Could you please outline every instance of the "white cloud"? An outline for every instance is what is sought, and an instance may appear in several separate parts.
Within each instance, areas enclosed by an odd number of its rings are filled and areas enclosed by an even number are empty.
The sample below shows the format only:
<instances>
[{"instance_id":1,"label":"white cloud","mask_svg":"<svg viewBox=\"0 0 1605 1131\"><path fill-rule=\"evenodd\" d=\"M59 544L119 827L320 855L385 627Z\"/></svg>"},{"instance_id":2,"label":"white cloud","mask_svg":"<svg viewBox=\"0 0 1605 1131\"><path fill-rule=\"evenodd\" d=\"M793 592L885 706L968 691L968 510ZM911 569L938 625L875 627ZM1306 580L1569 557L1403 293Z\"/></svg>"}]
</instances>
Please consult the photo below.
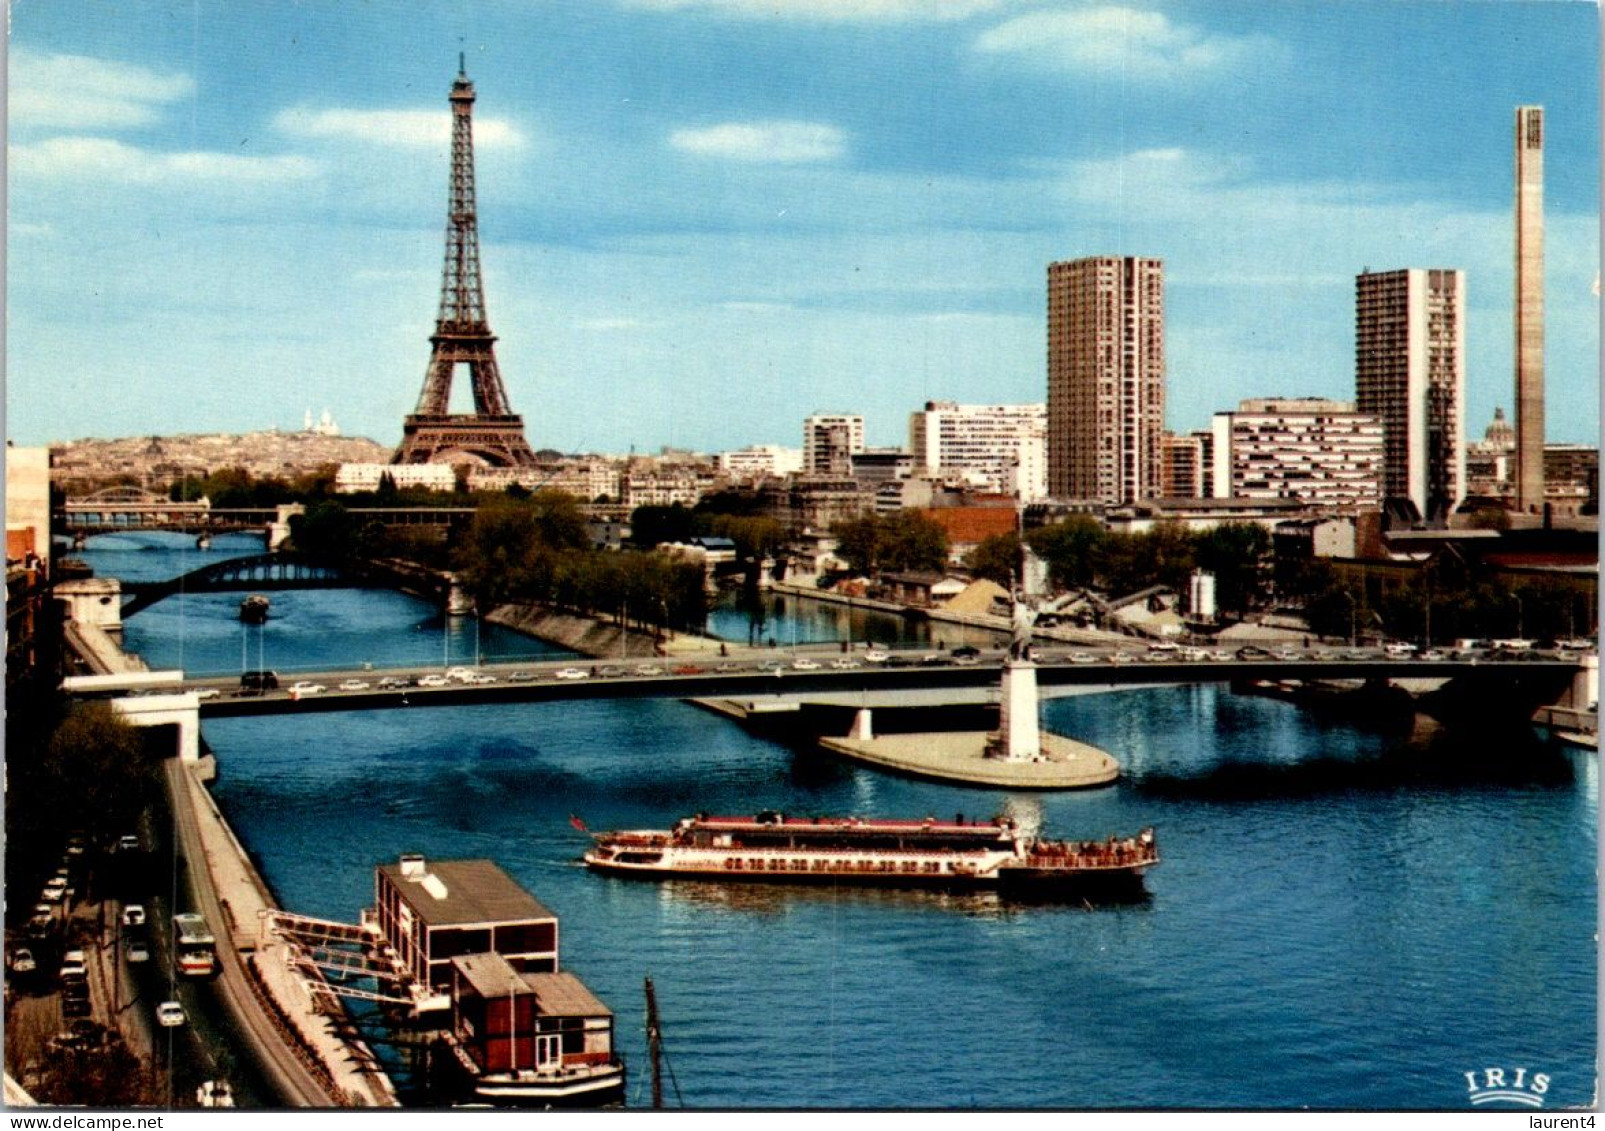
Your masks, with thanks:
<instances>
[{"instance_id":1,"label":"white cloud","mask_svg":"<svg viewBox=\"0 0 1605 1131\"><path fill-rule=\"evenodd\" d=\"M838 128L827 124L780 120L726 123L708 127L679 129L670 134L669 143L675 148L691 153L753 163L796 164L834 161L844 155L846 148L845 134Z\"/></svg>"},{"instance_id":2,"label":"white cloud","mask_svg":"<svg viewBox=\"0 0 1605 1131\"><path fill-rule=\"evenodd\" d=\"M41 126L74 129L140 127L156 122L164 106L192 96L196 85L188 75L160 73L135 65L70 54L43 55L20 48L11 56L9 82L9 117L13 126Z\"/></svg>"},{"instance_id":3,"label":"white cloud","mask_svg":"<svg viewBox=\"0 0 1605 1131\"><path fill-rule=\"evenodd\" d=\"M448 148L450 143L451 113L447 110L362 110L297 106L282 111L274 117L274 127L292 136L324 140L354 141L411 148ZM475 148L520 148L524 142L523 135L512 125L503 119L476 116L472 124Z\"/></svg>"},{"instance_id":4,"label":"white cloud","mask_svg":"<svg viewBox=\"0 0 1605 1131\"><path fill-rule=\"evenodd\" d=\"M1123 75L1134 81L1172 81L1230 69L1251 58L1275 52L1275 42L1264 36L1233 36L1212 34L1190 26L1175 24L1162 13L1115 6L1105 6L1069 11L1038 11L1017 16L979 35L974 47L984 54L1015 57L1044 68L1096 75Z\"/></svg>"},{"instance_id":5,"label":"white cloud","mask_svg":"<svg viewBox=\"0 0 1605 1131\"><path fill-rule=\"evenodd\" d=\"M629 7L662 12L699 11L740 18L824 22L882 22L955 21L998 9L1011 0L625 0Z\"/></svg>"},{"instance_id":6,"label":"white cloud","mask_svg":"<svg viewBox=\"0 0 1605 1131\"><path fill-rule=\"evenodd\" d=\"M140 185L209 183L260 184L305 180L316 176L320 168L311 160L297 156L257 156L202 151L162 152L129 145L112 139L93 137L57 137L10 148L10 159L18 176L57 180L86 178Z\"/></svg>"}]
</instances>

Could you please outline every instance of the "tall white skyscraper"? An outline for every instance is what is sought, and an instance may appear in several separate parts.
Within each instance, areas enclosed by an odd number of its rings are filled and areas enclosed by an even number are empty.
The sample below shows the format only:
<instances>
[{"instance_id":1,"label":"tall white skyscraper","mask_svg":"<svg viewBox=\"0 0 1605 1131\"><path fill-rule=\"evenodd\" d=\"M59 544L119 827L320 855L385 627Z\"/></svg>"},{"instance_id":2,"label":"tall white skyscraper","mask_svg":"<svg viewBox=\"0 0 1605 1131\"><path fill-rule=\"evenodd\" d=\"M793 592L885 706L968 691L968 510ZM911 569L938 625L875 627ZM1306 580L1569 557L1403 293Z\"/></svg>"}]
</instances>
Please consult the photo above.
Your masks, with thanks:
<instances>
[{"instance_id":1,"label":"tall white skyscraper","mask_svg":"<svg viewBox=\"0 0 1605 1131\"><path fill-rule=\"evenodd\" d=\"M1443 516L1465 497L1464 381L1465 278L1461 270L1407 269L1357 276L1356 379L1359 412L1377 416L1383 424L1383 494L1388 499L1410 499L1423 517Z\"/></svg>"}]
</instances>

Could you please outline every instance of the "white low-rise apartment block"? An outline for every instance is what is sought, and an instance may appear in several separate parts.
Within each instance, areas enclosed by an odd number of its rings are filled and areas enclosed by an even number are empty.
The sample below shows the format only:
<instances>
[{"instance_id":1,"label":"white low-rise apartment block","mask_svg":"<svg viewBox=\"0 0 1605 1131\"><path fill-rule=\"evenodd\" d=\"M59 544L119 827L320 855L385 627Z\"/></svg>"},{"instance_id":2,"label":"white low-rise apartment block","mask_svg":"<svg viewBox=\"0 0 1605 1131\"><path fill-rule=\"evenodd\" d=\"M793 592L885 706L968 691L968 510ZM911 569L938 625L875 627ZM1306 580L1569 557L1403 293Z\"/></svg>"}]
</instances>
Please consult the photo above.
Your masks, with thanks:
<instances>
[{"instance_id":1,"label":"white low-rise apartment block","mask_svg":"<svg viewBox=\"0 0 1605 1131\"><path fill-rule=\"evenodd\" d=\"M1047 406L1043 404L1003 405L961 405L954 402L934 401L910 415L910 441L914 475L939 476L986 492L1012 495L1030 502L1047 496Z\"/></svg>"},{"instance_id":2,"label":"white low-rise apartment block","mask_svg":"<svg viewBox=\"0 0 1605 1131\"><path fill-rule=\"evenodd\" d=\"M1356 411L1355 403L1321 398L1266 398L1241 401L1237 412L1217 413L1213 419L1212 486L1214 499L1292 499L1317 507L1342 510L1380 506L1384 456L1383 423L1377 416Z\"/></svg>"}]
</instances>

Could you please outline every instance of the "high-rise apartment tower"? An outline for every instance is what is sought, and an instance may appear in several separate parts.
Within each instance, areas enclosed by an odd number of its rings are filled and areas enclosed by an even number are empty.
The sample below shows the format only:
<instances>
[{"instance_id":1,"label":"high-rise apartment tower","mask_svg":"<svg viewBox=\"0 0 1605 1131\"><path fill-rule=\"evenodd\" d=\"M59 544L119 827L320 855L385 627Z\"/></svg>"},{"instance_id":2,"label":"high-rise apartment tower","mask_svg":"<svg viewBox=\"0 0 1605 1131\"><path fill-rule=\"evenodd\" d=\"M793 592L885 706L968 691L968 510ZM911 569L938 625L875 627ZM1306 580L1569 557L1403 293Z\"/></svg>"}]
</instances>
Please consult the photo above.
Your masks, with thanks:
<instances>
[{"instance_id":1,"label":"high-rise apartment tower","mask_svg":"<svg viewBox=\"0 0 1605 1131\"><path fill-rule=\"evenodd\" d=\"M1523 106L1516 108L1515 127L1515 425L1517 442L1515 465L1515 503L1518 510L1527 513L1542 511L1545 495L1544 448L1544 391L1543 142L1544 114L1542 106Z\"/></svg>"},{"instance_id":2,"label":"high-rise apartment tower","mask_svg":"<svg viewBox=\"0 0 1605 1131\"><path fill-rule=\"evenodd\" d=\"M1049 264L1048 273L1048 448L1049 492L1054 498L1088 500L1119 504L1159 496L1162 485L1162 445L1165 384L1162 260L1105 256Z\"/></svg>"},{"instance_id":3,"label":"high-rise apartment tower","mask_svg":"<svg viewBox=\"0 0 1605 1131\"><path fill-rule=\"evenodd\" d=\"M1460 270L1409 269L1358 275L1356 317L1356 375L1358 411L1381 419L1383 431L1382 492L1386 499L1409 499L1423 518L1443 517L1465 496L1464 393L1465 280Z\"/></svg>"}]
</instances>

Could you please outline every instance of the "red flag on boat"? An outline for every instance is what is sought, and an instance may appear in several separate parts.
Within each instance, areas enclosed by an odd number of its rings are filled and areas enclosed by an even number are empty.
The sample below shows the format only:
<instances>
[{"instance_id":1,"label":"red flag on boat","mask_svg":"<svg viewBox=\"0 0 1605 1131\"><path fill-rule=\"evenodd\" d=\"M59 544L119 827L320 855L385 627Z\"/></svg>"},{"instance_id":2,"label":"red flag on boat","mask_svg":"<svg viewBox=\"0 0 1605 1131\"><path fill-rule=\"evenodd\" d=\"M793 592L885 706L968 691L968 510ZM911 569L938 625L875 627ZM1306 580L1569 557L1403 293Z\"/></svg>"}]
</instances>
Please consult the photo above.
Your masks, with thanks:
<instances>
[{"instance_id":1,"label":"red flag on boat","mask_svg":"<svg viewBox=\"0 0 1605 1131\"><path fill-rule=\"evenodd\" d=\"M581 832L588 832L587 826L578 816L571 814L569 817L569 822L573 828Z\"/></svg>"}]
</instances>

